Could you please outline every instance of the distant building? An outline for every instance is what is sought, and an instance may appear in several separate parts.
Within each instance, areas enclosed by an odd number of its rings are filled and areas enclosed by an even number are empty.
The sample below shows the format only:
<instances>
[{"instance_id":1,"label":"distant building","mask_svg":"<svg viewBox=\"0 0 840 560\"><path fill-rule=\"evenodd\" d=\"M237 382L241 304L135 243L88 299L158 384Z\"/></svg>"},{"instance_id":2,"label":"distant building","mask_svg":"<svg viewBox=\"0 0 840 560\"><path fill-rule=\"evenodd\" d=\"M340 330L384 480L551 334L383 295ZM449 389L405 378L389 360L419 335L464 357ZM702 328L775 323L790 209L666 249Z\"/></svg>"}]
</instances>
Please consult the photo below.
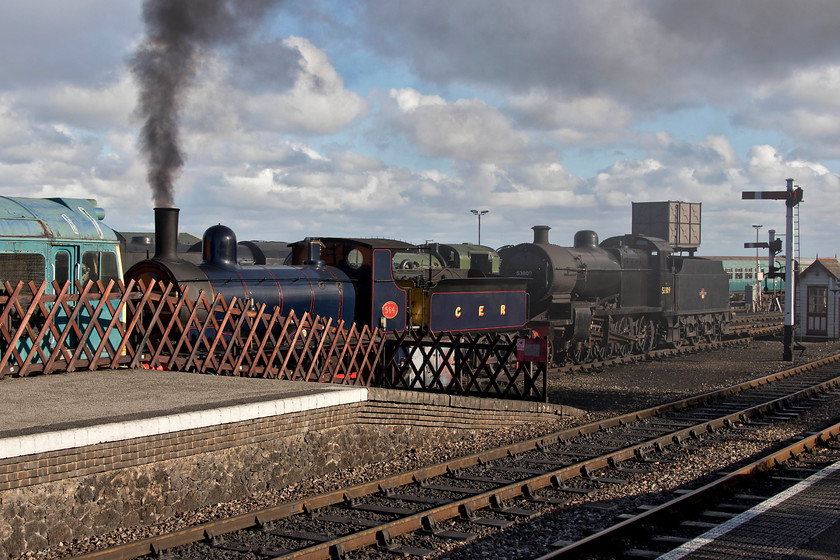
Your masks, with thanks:
<instances>
[{"instance_id":1,"label":"distant building","mask_svg":"<svg viewBox=\"0 0 840 560\"><path fill-rule=\"evenodd\" d=\"M837 258L825 258L816 260L801 273L796 287L798 294L799 309L796 310L796 322L797 334L800 339L812 341L827 340L837 340L840 336L840 263Z\"/></svg>"}]
</instances>

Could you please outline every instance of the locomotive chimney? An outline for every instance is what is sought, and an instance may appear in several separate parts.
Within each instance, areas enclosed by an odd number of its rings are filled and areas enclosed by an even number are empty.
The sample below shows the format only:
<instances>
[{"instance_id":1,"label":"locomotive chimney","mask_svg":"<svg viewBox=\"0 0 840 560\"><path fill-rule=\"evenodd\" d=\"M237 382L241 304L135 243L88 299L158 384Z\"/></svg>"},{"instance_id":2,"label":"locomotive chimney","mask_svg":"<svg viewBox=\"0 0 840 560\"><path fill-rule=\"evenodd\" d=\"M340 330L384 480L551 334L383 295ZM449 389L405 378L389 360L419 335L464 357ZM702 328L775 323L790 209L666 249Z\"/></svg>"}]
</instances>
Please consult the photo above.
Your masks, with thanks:
<instances>
[{"instance_id":1,"label":"locomotive chimney","mask_svg":"<svg viewBox=\"0 0 840 560\"><path fill-rule=\"evenodd\" d=\"M322 244L320 240L307 237L306 242L308 242L308 258L302 264L319 267L323 267L325 263L321 258L321 250Z\"/></svg>"},{"instance_id":2,"label":"locomotive chimney","mask_svg":"<svg viewBox=\"0 0 840 560\"><path fill-rule=\"evenodd\" d=\"M532 227L534 234L534 244L549 244L548 232L551 228L548 226L541 225L537 225Z\"/></svg>"},{"instance_id":3,"label":"locomotive chimney","mask_svg":"<svg viewBox=\"0 0 840 560\"><path fill-rule=\"evenodd\" d=\"M179 213L179 208L167 208L159 207L154 209L155 215L155 254L153 258L159 260L177 260L178 223Z\"/></svg>"}]
</instances>

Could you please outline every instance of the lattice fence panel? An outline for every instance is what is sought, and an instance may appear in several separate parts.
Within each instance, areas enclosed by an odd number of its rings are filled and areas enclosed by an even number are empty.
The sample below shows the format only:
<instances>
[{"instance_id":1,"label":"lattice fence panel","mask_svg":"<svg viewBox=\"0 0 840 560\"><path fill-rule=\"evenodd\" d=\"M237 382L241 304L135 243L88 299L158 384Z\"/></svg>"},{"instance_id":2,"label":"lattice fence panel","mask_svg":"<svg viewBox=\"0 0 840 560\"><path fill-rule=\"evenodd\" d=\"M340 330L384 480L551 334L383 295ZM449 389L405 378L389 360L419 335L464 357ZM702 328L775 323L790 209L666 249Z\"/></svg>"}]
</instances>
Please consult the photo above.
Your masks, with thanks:
<instances>
[{"instance_id":1,"label":"lattice fence panel","mask_svg":"<svg viewBox=\"0 0 840 560\"><path fill-rule=\"evenodd\" d=\"M402 389L441 392L452 394L543 401L547 400L546 362L518 362L516 350L516 337L508 334L441 333L423 336L414 331L407 331L401 334L393 334L387 342L385 356L384 386Z\"/></svg>"},{"instance_id":2,"label":"lattice fence panel","mask_svg":"<svg viewBox=\"0 0 840 560\"><path fill-rule=\"evenodd\" d=\"M0 375L26 376L35 373L49 373L82 369L112 368L128 361L126 356L124 312L128 295L122 282L109 281L106 285L100 281L74 285L77 293L70 293L71 284L53 284L54 294L47 293L48 283L18 283L14 286L7 282L0 298Z\"/></svg>"},{"instance_id":3,"label":"lattice fence panel","mask_svg":"<svg viewBox=\"0 0 840 560\"><path fill-rule=\"evenodd\" d=\"M227 302L220 296L209 299L203 291L193 296L187 289L177 290L172 286L152 282L147 286L132 282L126 286L122 282L77 284L75 293L71 293L70 284L54 286L56 294L46 294L48 283L5 285L0 302L0 374L24 375L84 369L113 368L122 366L311 381L356 385L378 384L384 338L379 329L362 328L307 314L297 317L293 312L282 318L277 310L267 311L265 305L254 307L249 301L237 299Z\"/></svg>"},{"instance_id":4,"label":"lattice fence panel","mask_svg":"<svg viewBox=\"0 0 840 560\"><path fill-rule=\"evenodd\" d=\"M276 311L235 298L229 302L220 296L211 299L203 292L191 295L188 289L152 282L148 285L98 282L74 285L53 285L54 294L47 294L48 283L6 284L0 296L0 375L25 375L85 369L116 368L122 366L369 386L380 386L458 394L536 400L546 400L546 364L516 361L516 338L509 335L478 335L467 333L443 333L423 336L414 330L392 333L307 314L282 316Z\"/></svg>"}]
</instances>

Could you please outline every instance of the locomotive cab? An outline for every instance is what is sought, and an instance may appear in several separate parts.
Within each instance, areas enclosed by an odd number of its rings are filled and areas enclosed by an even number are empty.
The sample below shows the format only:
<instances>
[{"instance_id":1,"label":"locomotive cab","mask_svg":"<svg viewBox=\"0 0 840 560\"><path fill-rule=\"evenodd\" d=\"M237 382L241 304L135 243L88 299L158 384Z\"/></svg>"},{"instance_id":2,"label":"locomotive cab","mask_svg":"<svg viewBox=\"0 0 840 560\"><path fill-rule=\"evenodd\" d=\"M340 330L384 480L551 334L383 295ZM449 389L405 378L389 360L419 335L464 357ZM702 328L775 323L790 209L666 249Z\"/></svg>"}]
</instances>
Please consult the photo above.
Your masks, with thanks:
<instances>
[{"instance_id":1,"label":"locomotive cab","mask_svg":"<svg viewBox=\"0 0 840 560\"><path fill-rule=\"evenodd\" d=\"M527 295L524 281L490 277L471 277L468 270L448 268L430 249L395 240L362 238L320 238L291 244L293 262L300 262L306 257L308 243L319 243L321 257L328 265L337 267L353 279L358 299L356 318L357 322L383 328L390 331L417 329L422 332L461 331L511 331L524 327L527 317Z\"/></svg>"}]
</instances>

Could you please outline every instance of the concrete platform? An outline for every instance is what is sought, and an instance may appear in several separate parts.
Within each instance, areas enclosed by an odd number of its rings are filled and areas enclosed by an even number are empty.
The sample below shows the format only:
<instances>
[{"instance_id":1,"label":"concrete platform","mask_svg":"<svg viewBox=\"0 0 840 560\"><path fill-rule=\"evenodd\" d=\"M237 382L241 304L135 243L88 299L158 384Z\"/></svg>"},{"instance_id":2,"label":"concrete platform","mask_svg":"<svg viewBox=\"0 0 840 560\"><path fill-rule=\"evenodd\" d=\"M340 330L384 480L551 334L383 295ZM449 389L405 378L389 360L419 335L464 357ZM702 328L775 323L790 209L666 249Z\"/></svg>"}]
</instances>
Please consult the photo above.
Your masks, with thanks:
<instances>
[{"instance_id":1,"label":"concrete platform","mask_svg":"<svg viewBox=\"0 0 840 560\"><path fill-rule=\"evenodd\" d=\"M0 382L0 558L14 557L75 539L106 534L122 527L145 526L191 511L276 490L335 471L411 455L417 448L468 440L487 431L532 422L563 423L562 416L582 414L577 409L554 404L323 384L143 370L106 370L24 378L6 378Z\"/></svg>"},{"instance_id":2,"label":"concrete platform","mask_svg":"<svg viewBox=\"0 0 840 560\"><path fill-rule=\"evenodd\" d=\"M88 371L24 378L6 378L0 381L0 459L205 427L367 401L368 389L315 383L206 375L178 372L124 369Z\"/></svg>"},{"instance_id":3,"label":"concrete platform","mask_svg":"<svg viewBox=\"0 0 840 560\"><path fill-rule=\"evenodd\" d=\"M663 560L676 560L680 559L703 560L752 559L759 560L835 560L840 558L840 461L774 497L659 558Z\"/></svg>"}]
</instances>

